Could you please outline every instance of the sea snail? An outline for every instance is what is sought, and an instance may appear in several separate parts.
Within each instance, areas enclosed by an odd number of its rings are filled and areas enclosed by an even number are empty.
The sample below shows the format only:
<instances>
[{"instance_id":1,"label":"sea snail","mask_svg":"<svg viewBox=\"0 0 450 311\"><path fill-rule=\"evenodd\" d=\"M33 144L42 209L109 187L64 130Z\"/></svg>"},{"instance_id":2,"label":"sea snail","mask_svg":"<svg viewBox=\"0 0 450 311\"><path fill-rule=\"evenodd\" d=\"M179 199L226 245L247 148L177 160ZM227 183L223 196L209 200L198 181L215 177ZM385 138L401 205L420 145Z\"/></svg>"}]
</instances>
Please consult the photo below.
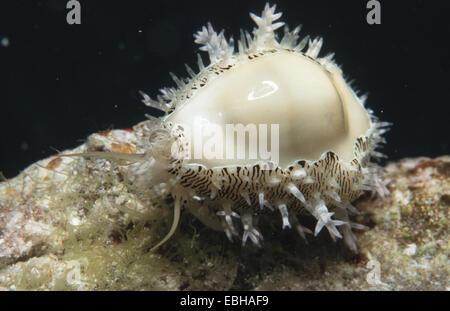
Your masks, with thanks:
<instances>
[{"instance_id":1,"label":"sea snail","mask_svg":"<svg viewBox=\"0 0 450 311\"><path fill-rule=\"evenodd\" d=\"M299 40L300 26L291 31L285 25L283 38L278 41L276 31L285 24L278 21L282 14L275 12L275 6L266 5L261 15L249 14L256 25L252 33L241 30L237 45L232 38L227 40L223 32L216 33L210 23L194 35L201 51L209 52L210 64L206 67L198 55L198 74L186 65L190 78L181 79L171 74L177 87L162 89L156 100L143 93L143 103L167 113L161 119L149 116L152 129L148 151L135 163L130 166L131 181L159 198L170 196L174 199L174 219L169 233L154 249L166 242L176 229L182 207L187 209L209 227L224 231L228 238L240 237L243 245L249 240L260 247L263 237L257 226L257 218L281 216L280 227L295 228L302 237L307 233L318 234L325 226L333 240L341 237L352 251L358 251L352 229L364 226L350 222L348 215L358 211L350 204L366 190L384 192L377 168L370 160L384 155L374 150L384 142L382 135L390 124L378 121L364 105L365 98L360 98L345 81L340 69L333 60L333 53L323 57L318 56L323 42L321 38ZM300 223L304 214L315 217L316 225L312 231Z\"/></svg>"}]
</instances>

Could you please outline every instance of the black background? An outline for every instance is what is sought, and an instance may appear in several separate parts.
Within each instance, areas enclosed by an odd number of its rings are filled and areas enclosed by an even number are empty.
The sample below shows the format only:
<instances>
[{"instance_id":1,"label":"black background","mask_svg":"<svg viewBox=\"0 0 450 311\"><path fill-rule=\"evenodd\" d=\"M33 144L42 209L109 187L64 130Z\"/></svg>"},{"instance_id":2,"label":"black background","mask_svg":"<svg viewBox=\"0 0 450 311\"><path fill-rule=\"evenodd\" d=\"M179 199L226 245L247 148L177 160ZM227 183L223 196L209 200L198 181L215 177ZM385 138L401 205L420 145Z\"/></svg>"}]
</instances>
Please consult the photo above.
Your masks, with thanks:
<instances>
[{"instance_id":1,"label":"black background","mask_svg":"<svg viewBox=\"0 0 450 311\"><path fill-rule=\"evenodd\" d=\"M168 72L186 77L184 62L195 68L197 47L191 35L211 20L216 30L224 28L226 35L238 36L240 28L249 29L254 28L247 12L260 13L266 1L119 1L81 0L81 25L67 25L66 20L66 0L37 1L23 0L0 0L0 38L8 37L10 43L8 47L0 47L0 151L0 170L8 177L12 177L32 162L55 153L54 148L61 150L79 145L90 133L111 128L128 128L144 119L144 114L151 111L140 102L139 89L155 97L161 87L173 85ZM277 8L284 13L282 20L292 27L303 23L302 35L324 36L324 45L321 55L332 51L347 77L355 81L353 87L369 95L367 104L381 119L395 123L387 135L388 143L384 150L391 161L405 157L428 156L433 157L449 153L449 30L448 21L449 11L445 1L381 1L381 25L368 25L366 21L366 0L354 1L295 0L291 1L277 1Z\"/></svg>"}]
</instances>

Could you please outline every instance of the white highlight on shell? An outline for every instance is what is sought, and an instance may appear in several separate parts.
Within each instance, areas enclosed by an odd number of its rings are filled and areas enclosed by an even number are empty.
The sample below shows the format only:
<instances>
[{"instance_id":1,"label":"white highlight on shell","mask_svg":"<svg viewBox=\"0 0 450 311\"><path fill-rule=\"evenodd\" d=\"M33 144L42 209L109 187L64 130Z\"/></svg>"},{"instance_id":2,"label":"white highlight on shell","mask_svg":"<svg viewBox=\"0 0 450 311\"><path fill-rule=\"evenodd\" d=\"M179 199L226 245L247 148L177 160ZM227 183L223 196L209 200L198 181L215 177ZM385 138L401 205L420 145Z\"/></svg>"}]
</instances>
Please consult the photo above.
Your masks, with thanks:
<instances>
[{"instance_id":1,"label":"white highlight on shell","mask_svg":"<svg viewBox=\"0 0 450 311\"><path fill-rule=\"evenodd\" d=\"M278 85L272 81L269 81L266 80L262 81L260 86L257 87L250 92L248 96L248 100L250 101L259 99L265 97L269 96L274 93L279 89Z\"/></svg>"}]
</instances>

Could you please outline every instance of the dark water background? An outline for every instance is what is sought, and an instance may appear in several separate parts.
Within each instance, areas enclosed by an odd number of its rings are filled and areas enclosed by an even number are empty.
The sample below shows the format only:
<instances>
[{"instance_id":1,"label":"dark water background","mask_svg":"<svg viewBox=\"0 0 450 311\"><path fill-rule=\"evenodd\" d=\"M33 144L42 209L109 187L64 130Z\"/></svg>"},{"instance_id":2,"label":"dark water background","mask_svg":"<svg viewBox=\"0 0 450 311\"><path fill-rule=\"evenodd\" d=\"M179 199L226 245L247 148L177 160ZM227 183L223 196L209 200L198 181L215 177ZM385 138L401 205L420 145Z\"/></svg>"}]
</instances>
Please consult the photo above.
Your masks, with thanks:
<instances>
[{"instance_id":1,"label":"dark water background","mask_svg":"<svg viewBox=\"0 0 450 311\"><path fill-rule=\"evenodd\" d=\"M217 29L225 28L226 35L238 36L240 28L251 30L253 24L248 15L249 11L260 13L266 1L81 1L81 25L67 25L66 20L66 0L39 1L19 0L2 0L0 4L0 39L7 37L10 45L0 47L0 170L8 177L13 177L23 168L35 161L55 153L52 147L61 150L79 145L90 133L111 128L127 128L143 120L149 109L140 103L139 89L155 96L160 87L173 85L168 72L186 77L184 62L195 68L197 47L191 35L210 20ZM429 156L433 157L449 153L450 81L448 6L445 1L381 1L381 25L368 25L366 21L366 1L296 1L276 1L284 15L282 19L292 28L303 23L302 35L323 36L325 41L322 54L333 51L347 76L355 81L353 85L363 93L369 93L368 105L383 120L393 122L394 126L387 136L388 143L384 151L391 161L405 157Z\"/></svg>"}]
</instances>

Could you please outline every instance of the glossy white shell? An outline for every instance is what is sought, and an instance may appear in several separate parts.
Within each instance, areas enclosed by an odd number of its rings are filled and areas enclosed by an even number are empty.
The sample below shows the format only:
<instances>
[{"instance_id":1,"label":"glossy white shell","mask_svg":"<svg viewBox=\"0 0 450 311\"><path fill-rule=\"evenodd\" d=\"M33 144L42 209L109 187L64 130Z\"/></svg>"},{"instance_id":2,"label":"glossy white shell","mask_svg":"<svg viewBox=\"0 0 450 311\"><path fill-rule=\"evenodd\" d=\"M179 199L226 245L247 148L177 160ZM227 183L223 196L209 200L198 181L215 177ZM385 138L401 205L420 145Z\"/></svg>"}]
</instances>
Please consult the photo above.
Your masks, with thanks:
<instances>
[{"instance_id":1,"label":"glossy white shell","mask_svg":"<svg viewBox=\"0 0 450 311\"><path fill-rule=\"evenodd\" d=\"M285 51L261 56L227 71L209 83L168 117L167 121L196 128L195 122L206 120L221 127L223 136L229 139L234 138L226 135L225 124L268 124L279 124L279 142L280 166L285 169L299 159L318 160L324 152L333 151L342 159L350 161L354 158L353 149L357 137L365 135L371 126L369 115L353 92L343 80L339 68L330 65L328 69L317 62L298 53ZM193 159L192 162L202 164L208 167L234 165L247 165L263 159L228 159ZM238 143L237 139L228 142L224 140L223 151L228 144ZM243 146L235 146L235 151L240 147L248 150L248 143ZM193 135L193 146L197 137Z\"/></svg>"}]
</instances>

